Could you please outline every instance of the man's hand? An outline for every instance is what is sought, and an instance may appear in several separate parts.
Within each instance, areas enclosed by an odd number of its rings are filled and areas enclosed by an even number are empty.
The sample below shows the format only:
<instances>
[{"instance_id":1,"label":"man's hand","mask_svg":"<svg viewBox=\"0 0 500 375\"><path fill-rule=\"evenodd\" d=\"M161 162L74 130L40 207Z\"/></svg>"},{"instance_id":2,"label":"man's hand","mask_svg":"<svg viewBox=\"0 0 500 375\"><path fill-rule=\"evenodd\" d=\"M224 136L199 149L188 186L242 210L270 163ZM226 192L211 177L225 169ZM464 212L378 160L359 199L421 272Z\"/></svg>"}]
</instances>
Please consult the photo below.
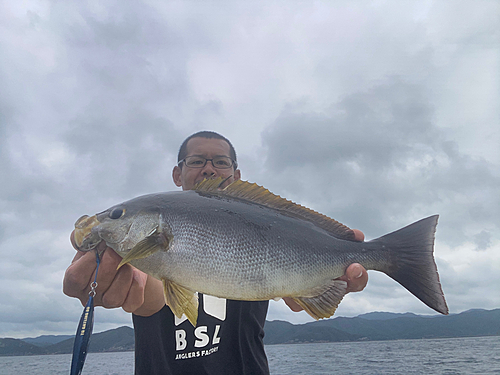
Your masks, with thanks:
<instances>
[{"instance_id":1,"label":"man's hand","mask_svg":"<svg viewBox=\"0 0 500 375\"><path fill-rule=\"evenodd\" d=\"M98 246L98 250L101 255L101 260L98 272L96 294L94 298L95 305L110 308L122 307L127 312L133 312L140 315L148 316L160 310L164 304L161 282L151 277L128 264L124 265L117 271L117 267L122 258L110 248L106 247L105 243L101 242ZM94 251L84 252L78 251L65 273L63 284L63 291L66 295L78 298L84 306L89 298L90 284L95 278L96 260ZM72 245L78 250L74 242L74 232L70 237Z\"/></svg>"},{"instance_id":2,"label":"man's hand","mask_svg":"<svg viewBox=\"0 0 500 375\"><path fill-rule=\"evenodd\" d=\"M357 263L353 263L347 268L345 274L341 277L337 279L347 281L347 292L357 292L361 291L366 287L368 280L368 276L367 272L364 267ZM283 299L292 311L296 312L303 311L302 307L290 298L284 297ZM364 241L364 234L360 231L356 229L353 229L355 236L355 240L360 242Z\"/></svg>"}]
</instances>

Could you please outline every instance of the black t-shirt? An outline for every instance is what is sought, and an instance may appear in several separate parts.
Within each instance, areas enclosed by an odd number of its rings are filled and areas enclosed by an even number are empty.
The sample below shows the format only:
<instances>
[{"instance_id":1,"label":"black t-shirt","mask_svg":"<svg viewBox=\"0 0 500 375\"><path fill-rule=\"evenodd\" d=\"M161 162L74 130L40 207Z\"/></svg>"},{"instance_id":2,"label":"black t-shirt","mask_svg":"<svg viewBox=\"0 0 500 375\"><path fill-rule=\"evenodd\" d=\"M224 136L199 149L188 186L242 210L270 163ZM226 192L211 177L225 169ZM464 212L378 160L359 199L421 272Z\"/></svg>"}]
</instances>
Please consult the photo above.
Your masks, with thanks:
<instances>
[{"instance_id":1,"label":"black t-shirt","mask_svg":"<svg viewBox=\"0 0 500 375\"><path fill-rule=\"evenodd\" d=\"M217 375L270 374L263 343L264 333L263 329L268 309L268 301L243 301L227 300L205 295L199 294L199 312L197 326L193 327L185 317L178 319L167 306L150 317L133 316L135 332L135 375L171 374L194 375L211 374Z\"/></svg>"}]
</instances>

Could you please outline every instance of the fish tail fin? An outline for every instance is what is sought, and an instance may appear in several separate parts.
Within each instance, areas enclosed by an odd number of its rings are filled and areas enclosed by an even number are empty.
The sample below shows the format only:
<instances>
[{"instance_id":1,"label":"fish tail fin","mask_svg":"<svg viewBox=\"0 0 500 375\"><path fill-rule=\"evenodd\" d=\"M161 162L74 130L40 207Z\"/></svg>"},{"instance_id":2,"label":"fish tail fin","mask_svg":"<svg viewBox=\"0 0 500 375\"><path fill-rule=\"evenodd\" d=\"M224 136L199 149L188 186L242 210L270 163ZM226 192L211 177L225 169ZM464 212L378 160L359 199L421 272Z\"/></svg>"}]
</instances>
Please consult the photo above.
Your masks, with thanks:
<instances>
[{"instance_id":1,"label":"fish tail fin","mask_svg":"<svg viewBox=\"0 0 500 375\"><path fill-rule=\"evenodd\" d=\"M375 269L385 273L390 277L399 283L429 307L443 314L447 315L449 310L447 306L433 254L436 228L438 219L438 215L434 215L416 222L396 231L376 239L370 242L378 242L388 250L390 255L390 261L382 266Z\"/></svg>"}]
</instances>

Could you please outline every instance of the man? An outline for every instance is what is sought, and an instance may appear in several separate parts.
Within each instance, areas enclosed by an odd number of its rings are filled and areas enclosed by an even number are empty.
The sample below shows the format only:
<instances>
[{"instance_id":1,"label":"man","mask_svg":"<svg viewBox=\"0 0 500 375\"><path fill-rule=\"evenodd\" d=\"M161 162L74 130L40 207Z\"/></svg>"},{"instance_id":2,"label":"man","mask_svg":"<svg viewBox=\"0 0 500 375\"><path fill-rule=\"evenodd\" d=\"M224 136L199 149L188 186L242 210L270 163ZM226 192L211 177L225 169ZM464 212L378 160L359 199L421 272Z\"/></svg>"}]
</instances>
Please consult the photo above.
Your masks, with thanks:
<instances>
[{"instance_id":1,"label":"man","mask_svg":"<svg viewBox=\"0 0 500 375\"><path fill-rule=\"evenodd\" d=\"M110 308L122 307L125 311L133 313L136 343L135 356L135 374L269 374L263 343L263 330L269 301L235 301L199 294L199 313L197 326L193 327L187 319L177 319L164 301L162 283L129 265L116 269L121 257L101 243L98 248L103 253L97 281L98 285L95 304ZM178 156L178 165L173 168L172 176L175 184L185 190L190 190L203 179L220 177L227 178L226 185L240 178L241 173L237 166L236 153L229 140L214 132L198 132L187 138L181 146ZM84 305L88 298L89 285L95 271L95 254L78 251L66 272L63 284L64 294L79 298ZM342 278L348 282L348 291L361 291L366 285L368 276L365 269L360 264L351 264ZM292 311L302 310L292 299L283 298ZM361 241L365 238L360 231L355 231L357 240ZM71 239L74 245L72 232Z\"/></svg>"}]
</instances>

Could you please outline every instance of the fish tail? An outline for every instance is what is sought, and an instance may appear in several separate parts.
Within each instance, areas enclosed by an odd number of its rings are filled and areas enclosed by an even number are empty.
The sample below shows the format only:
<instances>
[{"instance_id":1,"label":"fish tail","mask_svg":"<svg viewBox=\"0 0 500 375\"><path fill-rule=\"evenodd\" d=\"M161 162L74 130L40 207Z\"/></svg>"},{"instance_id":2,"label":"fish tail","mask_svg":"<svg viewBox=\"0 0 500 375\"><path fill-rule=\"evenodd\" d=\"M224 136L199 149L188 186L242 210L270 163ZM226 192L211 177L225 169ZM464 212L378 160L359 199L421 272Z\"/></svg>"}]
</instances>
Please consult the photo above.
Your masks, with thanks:
<instances>
[{"instance_id":1,"label":"fish tail","mask_svg":"<svg viewBox=\"0 0 500 375\"><path fill-rule=\"evenodd\" d=\"M438 219L438 215L434 215L416 222L394 232L388 234L370 242L377 242L389 251L389 261L374 269L385 273L399 283L429 307L443 314L448 315L448 309L442 289L436 265L433 254L436 228Z\"/></svg>"}]
</instances>

